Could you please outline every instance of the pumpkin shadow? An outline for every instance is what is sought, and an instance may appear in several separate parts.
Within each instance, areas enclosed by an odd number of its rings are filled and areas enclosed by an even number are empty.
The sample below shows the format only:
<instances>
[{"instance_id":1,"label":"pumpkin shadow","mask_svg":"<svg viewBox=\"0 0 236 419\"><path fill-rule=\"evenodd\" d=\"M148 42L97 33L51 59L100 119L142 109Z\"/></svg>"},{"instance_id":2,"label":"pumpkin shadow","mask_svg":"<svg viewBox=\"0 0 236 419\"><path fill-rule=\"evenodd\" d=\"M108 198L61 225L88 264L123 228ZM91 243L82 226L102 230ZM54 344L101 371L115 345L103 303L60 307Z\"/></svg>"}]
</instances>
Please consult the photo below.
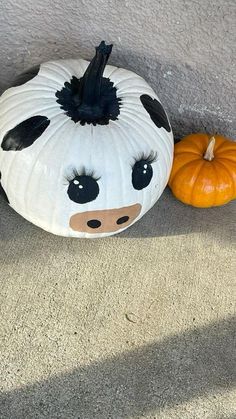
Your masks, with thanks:
<instances>
[{"instance_id":1,"label":"pumpkin shadow","mask_svg":"<svg viewBox=\"0 0 236 419\"><path fill-rule=\"evenodd\" d=\"M186 235L194 233L209 234L224 242L231 242L235 225L234 221L235 215L235 201L224 206L206 209L202 209L196 208L183 204L174 198L168 187L164 192L153 208L146 213L140 220L123 232L112 237L117 241L123 238L137 238ZM33 250L38 251L39 244L46 240L48 246L54 248L56 243L61 249L67 247L69 242L75 244L78 239L56 236L41 229L27 221L18 214L0 198L0 244L1 252L5 242L19 242L20 248L23 242L25 246L30 248L30 254ZM101 238L92 241L94 249L98 249L105 241L111 238ZM80 250L86 249L91 240L83 239L79 239L83 245Z\"/></svg>"},{"instance_id":2,"label":"pumpkin shadow","mask_svg":"<svg viewBox=\"0 0 236 419\"><path fill-rule=\"evenodd\" d=\"M169 188L166 188L163 194L151 210L138 222L120 234L119 237L153 237L179 235L186 235L194 233L210 234L223 241L231 241L233 234L233 230L235 226L234 220L235 216L235 202L232 202L224 206L209 208L196 208L184 204L174 198Z\"/></svg>"},{"instance_id":3,"label":"pumpkin shadow","mask_svg":"<svg viewBox=\"0 0 236 419\"><path fill-rule=\"evenodd\" d=\"M213 404L217 409L217 396L223 395L236 386L236 378L234 366L234 342L236 318L230 317L218 322L211 323L206 326L192 329L166 338L159 342L152 343L75 369L57 376L52 376L44 380L2 393L0 400L1 417L6 419L40 418L46 417L51 418L118 418L122 419L144 415L161 413L161 409L169 409L202 397L209 399L208 407L211 411ZM201 401L197 402L201 411ZM135 327L132 323L129 327Z\"/></svg>"}]
</instances>

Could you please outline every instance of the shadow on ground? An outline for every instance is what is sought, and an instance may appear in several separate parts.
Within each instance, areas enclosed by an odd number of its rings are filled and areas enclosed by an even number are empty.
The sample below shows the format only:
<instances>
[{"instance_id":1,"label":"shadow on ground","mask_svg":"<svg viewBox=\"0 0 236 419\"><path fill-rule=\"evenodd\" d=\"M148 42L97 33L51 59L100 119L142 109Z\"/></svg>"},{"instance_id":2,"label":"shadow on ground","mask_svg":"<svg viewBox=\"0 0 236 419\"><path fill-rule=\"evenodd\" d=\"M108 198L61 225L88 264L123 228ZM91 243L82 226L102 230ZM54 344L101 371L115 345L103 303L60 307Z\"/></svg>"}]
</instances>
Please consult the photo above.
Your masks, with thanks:
<instances>
[{"instance_id":1,"label":"shadow on ground","mask_svg":"<svg viewBox=\"0 0 236 419\"><path fill-rule=\"evenodd\" d=\"M201 209L182 204L174 198L169 188L166 188L162 196L151 210L140 220L122 233L116 235L116 239L123 238L133 238L154 237L178 235L184 235L199 232L213 234L215 238L224 241L231 240L235 229L235 225L234 221L235 215L235 201L224 206L206 209ZM4 200L0 196L0 240L3 242L11 240L15 241L19 239L20 243L25 236L27 240L34 239L37 235L37 243L46 239L49 240L53 237L53 242L57 241L59 247L64 241L68 242L68 238L54 236L36 227L22 218L9 207ZM96 242L100 242L99 238Z\"/></svg>"},{"instance_id":2,"label":"shadow on ground","mask_svg":"<svg viewBox=\"0 0 236 419\"><path fill-rule=\"evenodd\" d=\"M196 208L183 204L174 198L168 187L166 189L160 199L156 204L137 224L121 233L118 237L154 237L165 236L184 235L194 233L207 233L211 234L216 238L222 239L224 241L231 239L235 228L235 223L233 222L236 212L235 201L224 206L206 209L202 208Z\"/></svg>"},{"instance_id":3,"label":"shadow on ground","mask_svg":"<svg viewBox=\"0 0 236 419\"><path fill-rule=\"evenodd\" d=\"M5 419L45 418L81 418L126 418L153 412L157 413L163 408L173 407L199 397L222 393L233 388L236 384L236 357L235 344L236 318L231 317L225 320L169 337L160 342L151 344L86 366L79 367L73 371L2 394L0 402L1 417Z\"/></svg>"}]
</instances>

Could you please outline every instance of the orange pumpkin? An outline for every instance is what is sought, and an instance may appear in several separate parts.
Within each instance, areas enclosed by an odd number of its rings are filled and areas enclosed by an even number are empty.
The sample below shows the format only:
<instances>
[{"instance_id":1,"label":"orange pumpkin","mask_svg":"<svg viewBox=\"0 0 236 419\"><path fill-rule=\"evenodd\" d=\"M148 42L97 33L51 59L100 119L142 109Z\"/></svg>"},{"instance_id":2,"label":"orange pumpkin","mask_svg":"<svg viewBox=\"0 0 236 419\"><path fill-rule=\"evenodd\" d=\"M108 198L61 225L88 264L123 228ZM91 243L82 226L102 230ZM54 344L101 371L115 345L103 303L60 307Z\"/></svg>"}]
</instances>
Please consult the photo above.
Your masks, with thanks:
<instances>
[{"instance_id":1,"label":"orange pumpkin","mask_svg":"<svg viewBox=\"0 0 236 419\"><path fill-rule=\"evenodd\" d=\"M209 136L209 134L200 133L189 135L183 138L180 142L175 145L174 160L169 182L169 186L175 197L184 203L197 207L209 207L223 205L236 198L236 142L231 141L220 135Z\"/></svg>"}]
</instances>

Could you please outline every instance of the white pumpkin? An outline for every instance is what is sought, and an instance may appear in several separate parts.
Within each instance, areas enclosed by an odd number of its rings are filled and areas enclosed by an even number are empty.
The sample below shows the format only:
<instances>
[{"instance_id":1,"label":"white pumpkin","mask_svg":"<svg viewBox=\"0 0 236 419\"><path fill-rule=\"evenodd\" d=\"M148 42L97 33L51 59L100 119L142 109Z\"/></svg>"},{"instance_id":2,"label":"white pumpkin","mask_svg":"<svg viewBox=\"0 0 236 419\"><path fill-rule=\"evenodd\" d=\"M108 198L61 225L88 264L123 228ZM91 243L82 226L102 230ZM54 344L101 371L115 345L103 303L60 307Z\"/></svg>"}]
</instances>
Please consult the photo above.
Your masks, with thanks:
<instances>
[{"instance_id":1,"label":"white pumpkin","mask_svg":"<svg viewBox=\"0 0 236 419\"><path fill-rule=\"evenodd\" d=\"M4 92L0 99L0 188L11 207L29 221L46 230L58 235L80 237L103 237L122 231L139 219L155 204L166 186L172 165L173 151L173 136L167 116L158 98L150 86L139 76L132 72L106 64L112 48L103 41L96 49L96 55L90 64L82 59L72 59L47 62L20 77L15 86Z\"/></svg>"}]
</instances>

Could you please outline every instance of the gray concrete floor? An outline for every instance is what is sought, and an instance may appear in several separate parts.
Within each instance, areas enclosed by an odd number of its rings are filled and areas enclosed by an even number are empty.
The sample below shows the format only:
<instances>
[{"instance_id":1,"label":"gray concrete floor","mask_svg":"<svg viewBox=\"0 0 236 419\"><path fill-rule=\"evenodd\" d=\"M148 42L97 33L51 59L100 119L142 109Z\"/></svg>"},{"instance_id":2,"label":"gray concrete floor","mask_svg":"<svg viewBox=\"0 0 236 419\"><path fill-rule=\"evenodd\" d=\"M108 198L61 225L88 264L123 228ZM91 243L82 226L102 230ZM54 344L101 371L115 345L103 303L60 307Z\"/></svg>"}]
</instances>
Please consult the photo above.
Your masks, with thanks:
<instances>
[{"instance_id":1,"label":"gray concrete floor","mask_svg":"<svg viewBox=\"0 0 236 419\"><path fill-rule=\"evenodd\" d=\"M24 220L0 200L0 263L1 289L0 293L1 325L1 378L0 417L6 419L56 418L71 419L144 418L179 419L236 419L235 298L235 255L233 247L235 240L235 202L222 207L205 210L188 207L175 200L167 189L163 196L151 211L133 227L120 235L106 239L88 240L67 239L50 235Z\"/></svg>"}]
</instances>

